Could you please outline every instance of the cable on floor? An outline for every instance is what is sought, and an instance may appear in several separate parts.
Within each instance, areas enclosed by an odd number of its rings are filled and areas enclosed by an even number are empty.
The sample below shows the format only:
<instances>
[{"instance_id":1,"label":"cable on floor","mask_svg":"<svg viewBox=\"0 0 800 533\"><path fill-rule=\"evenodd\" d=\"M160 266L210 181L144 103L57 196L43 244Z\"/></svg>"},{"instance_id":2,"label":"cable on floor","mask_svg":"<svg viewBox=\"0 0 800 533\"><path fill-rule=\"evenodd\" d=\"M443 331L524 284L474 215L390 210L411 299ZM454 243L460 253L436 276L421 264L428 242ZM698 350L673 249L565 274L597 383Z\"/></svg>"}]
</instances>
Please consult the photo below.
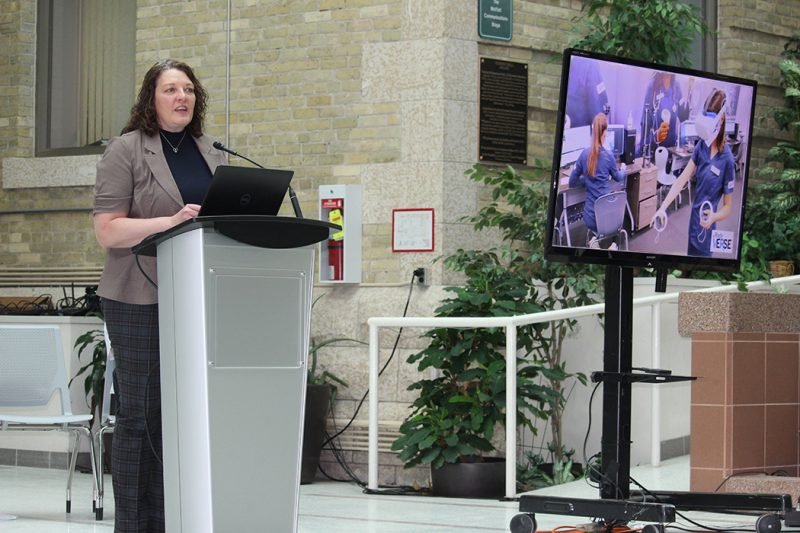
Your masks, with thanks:
<instances>
[{"instance_id":1,"label":"cable on floor","mask_svg":"<svg viewBox=\"0 0 800 533\"><path fill-rule=\"evenodd\" d=\"M415 495L427 494L426 492L410 486L386 486L382 489L375 490L367 488L367 483L360 479L349 466L344 456L344 452L338 444L338 438L352 425L369 394L369 389L367 389L358 404L353 414L347 423L341 430L337 430L332 436L327 436L321 447L330 451L349 479L338 479L327 473L320 464L319 469L321 473L330 480L340 482L353 482L360 486L366 494ZM379 371L378 375L381 376L394 358L403 330L402 326L398 331L390 356ZM406 318L412 293L417 277L415 272L412 276L407 297L402 316ZM335 429L336 422L332 407L331 408L332 421Z\"/></svg>"}]
</instances>

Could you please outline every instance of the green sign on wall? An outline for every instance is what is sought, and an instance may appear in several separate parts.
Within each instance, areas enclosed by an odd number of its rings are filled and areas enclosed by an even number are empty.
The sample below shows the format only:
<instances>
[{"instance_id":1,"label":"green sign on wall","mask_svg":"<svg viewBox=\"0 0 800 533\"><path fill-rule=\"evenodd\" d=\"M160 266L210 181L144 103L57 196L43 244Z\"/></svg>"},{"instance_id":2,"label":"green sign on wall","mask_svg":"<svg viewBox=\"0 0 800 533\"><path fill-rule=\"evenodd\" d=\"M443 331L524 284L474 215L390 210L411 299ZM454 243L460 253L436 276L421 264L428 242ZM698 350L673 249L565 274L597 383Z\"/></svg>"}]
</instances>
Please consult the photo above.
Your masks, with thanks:
<instances>
[{"instance_id":1,"label":"green sign on wall","mask_svg":"<svg viewBox=\"0 0 800 533\"><path fill-rule=\"evenodd\" d=\"M513 15L512 4L512 0L479 0L478 27L479 36L482 38L510 41L512 37Z\"/></svg>"}]
</instances>

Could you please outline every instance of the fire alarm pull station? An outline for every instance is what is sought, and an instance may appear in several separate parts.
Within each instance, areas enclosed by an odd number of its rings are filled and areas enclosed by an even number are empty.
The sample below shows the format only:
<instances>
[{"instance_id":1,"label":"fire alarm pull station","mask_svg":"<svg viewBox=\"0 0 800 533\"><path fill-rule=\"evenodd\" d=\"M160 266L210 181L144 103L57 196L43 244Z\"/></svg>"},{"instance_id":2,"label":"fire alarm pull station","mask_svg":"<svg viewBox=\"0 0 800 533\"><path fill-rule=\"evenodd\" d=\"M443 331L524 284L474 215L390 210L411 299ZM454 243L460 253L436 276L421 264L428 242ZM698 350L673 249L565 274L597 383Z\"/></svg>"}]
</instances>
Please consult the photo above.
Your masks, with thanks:
<instances>
[{"instance_id":1,"label":"fire alarm pull station","mask_svg":"<svg viewBox=\"0 0 800 533\"><path fill-rule=\"evenodd\" d=\"M328 239L320 243L319 266L320 282L335 283L361 283L361 185L324 185L319 187L320 209L319 219L342 226L342 230L332 233Z\"/></svg>"}]
</instances>

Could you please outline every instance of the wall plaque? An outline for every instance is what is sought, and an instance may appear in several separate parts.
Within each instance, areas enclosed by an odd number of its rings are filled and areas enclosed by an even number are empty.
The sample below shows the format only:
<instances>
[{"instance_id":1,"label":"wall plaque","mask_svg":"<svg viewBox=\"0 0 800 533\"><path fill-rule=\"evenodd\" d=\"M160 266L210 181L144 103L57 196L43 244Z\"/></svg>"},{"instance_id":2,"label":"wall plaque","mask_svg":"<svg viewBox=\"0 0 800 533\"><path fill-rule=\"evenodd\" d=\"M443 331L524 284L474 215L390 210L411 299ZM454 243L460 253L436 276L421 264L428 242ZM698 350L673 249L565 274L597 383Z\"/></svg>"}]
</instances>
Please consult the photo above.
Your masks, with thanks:
<instances>
[{"instance_id":1,"label":"wall plaque","mask_svg":"<svg viewBox=\"0 0 800 533\"><path fill-rule=\"evenodd\" d=\"M479 132L479 160L483 161L526 165L527 161L527 142L528 74L528 64L485 58L480 58Z\"/></svg>"}]
</instances>

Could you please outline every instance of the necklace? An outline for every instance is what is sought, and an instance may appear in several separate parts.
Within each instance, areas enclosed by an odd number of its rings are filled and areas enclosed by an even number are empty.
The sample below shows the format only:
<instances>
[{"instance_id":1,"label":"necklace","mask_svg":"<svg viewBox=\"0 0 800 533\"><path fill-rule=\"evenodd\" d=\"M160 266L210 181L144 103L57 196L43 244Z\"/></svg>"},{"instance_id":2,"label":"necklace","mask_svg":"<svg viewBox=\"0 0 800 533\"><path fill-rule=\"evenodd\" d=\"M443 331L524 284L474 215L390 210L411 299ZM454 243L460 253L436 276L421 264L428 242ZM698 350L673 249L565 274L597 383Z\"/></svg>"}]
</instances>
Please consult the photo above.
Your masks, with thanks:
<instances>
[{"instance_id":1,"label":"necklace","mask_svg":"<svg viewBox=\"0 0 800 533\"><path fill-rule=\"evenodd\" d=\"M179 148L183 141L185 137L186 133L185 129L180 140L177 144L178 145L173 145L169 140L164 134L165 133L161 132L160 133L162 137L167 143L171 148L173 152L177 154L179 150Z\"/></svg>"}]
</instances>

